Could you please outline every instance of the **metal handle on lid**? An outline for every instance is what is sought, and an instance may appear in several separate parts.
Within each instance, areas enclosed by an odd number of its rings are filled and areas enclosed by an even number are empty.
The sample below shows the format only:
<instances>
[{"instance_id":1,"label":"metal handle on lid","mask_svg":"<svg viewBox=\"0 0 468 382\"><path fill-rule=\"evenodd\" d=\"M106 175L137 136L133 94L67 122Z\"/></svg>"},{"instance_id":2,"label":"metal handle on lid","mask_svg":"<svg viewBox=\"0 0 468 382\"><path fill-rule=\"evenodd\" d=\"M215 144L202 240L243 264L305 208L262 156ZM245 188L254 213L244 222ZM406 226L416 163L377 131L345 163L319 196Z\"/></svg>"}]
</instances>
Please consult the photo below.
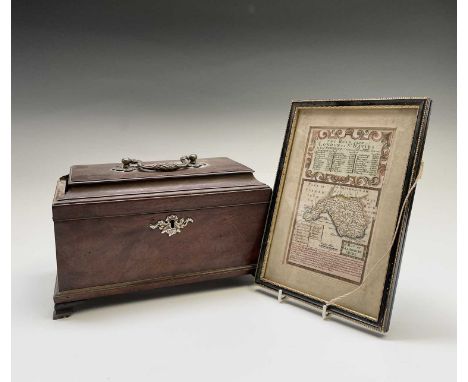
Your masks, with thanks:
<instances>
[{"instance_id":1,"label":"metal handle on lid","mask_svg":"<svg viewBox=\"0 0 468 382\"><path fill-rule=\"evenodd\" d=\"M180 157L180 162L168 162L152 164L145 164L141 161L137 159L127 158L121 159L122 165L111 169L115 171L119 171L128 172L137 170L144 172L166 172L175 171L179 169L190 168L196 168L201 167L205 165L205 163L197 163L197 154L192 154L184 156Z\"/></svg>"}]
</instances>

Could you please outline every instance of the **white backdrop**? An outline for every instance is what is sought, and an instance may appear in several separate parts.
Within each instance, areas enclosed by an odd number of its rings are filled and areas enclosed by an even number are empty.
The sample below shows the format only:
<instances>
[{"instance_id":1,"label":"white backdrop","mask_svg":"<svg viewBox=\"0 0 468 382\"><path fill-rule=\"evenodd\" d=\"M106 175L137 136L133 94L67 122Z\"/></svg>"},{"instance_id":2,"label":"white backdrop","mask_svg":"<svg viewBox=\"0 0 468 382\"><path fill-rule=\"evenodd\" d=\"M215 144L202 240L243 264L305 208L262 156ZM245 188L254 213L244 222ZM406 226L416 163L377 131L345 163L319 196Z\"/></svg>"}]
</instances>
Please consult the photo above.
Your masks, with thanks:
<instances>
[{"instance_id":1,"label":"white backdrop","mask_svg":"<svg viewBox=\"0 0 468 382\"><path fill-rule=\"evenodd\" d=\"M12 227L12 365L14 381L164 381L168 380L279 381L301 379L364 381L450 381L455 379L456 353L456 118L456 94L454 12L450 2L422 1L371 2L298 2L293 4L243 1L226 7L203 1L182 6L142 1L137 4L122 2L17 2L13 34ZM431 96L434 101L424 158L426 170L417 190L405 248L390 331L386 337L379 337L332 320L322 321L320 315L292 302L277 303L276 298L254 286L252 277L165 289L136 299L113 299L109 303L84 309L65 320L52 321L55 256L51 203L57 178L68 172L69 165L118 161L125 155L147 160L172 159L195 151L200 157L227 156L255 169L257 178L273 186L291 99L380 97Z\"/></svg>"}]
</instances>

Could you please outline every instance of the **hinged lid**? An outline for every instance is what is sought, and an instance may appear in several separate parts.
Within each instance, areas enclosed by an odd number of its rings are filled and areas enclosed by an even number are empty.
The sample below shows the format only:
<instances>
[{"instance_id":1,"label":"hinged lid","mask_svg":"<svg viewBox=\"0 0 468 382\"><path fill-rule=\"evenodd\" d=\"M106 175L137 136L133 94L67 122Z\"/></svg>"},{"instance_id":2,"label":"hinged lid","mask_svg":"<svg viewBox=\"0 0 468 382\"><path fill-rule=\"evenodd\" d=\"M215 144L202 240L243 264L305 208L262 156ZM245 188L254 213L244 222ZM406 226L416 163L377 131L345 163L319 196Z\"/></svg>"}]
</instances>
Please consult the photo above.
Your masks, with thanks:
<instances>
[{"instance_id":1,"label":"hinged lid","mask_svg":"<svg viewBox=\"0 0 468 382\"><path fill-rule=\"evenodd\" d=\"M253 173L253 170L243 165L228 158L222 157L197 159L197 163L201 167L190 167L182 168L172 171L139 171L135 166L133 171L119 171L122 167L122 163L83 165L76 165L71 167L70 170L68 185L130 181L169 178L195 177L213 175L222 175L236 173ZM144 162L144 167L150 167L156 165L168 165L177 164L177 161L159 161L155 162Z\"/></svg>"},{"instance_id":2,"label":"hinged lid","mask_svg":"<svg viewBox=\"0 0 468 382\"><path fill-rule=\"evenodd\" d=\"M54 220L80 219L85 218L146 213L178 209L195 209L220 206L268 202L270 191L269 187L254 178L253 170L228 158L209 158L197 160L192 156L182 158L181 162L142 162L128 159L121 163L71 166L70 175L60 178L53 203Z\"/></svg>"}]
</instances>

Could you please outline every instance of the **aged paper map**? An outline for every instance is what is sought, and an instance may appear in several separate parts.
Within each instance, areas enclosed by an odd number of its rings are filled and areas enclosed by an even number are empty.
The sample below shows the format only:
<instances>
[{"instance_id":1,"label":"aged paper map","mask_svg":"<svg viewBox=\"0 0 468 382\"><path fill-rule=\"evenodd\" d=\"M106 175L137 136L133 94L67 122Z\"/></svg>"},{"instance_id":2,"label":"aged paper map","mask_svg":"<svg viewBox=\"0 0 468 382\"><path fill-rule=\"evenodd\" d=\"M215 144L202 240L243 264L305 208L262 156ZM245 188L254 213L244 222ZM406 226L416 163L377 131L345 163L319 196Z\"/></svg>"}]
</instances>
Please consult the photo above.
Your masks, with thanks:
<instances>
[{"instance_id":1,"label":"aged paper map","mask_svg":"<svg viewBox=\"0 0 468 382\"><path fill-rule=\"evenodd\" d=\"M307 147L292 228L286 258L287 263L354 283L360 284L362 280L375 219L378 210L380 190L384 180L394 136L394 129L370 128L341 128L337 129L310 127Z\"/></svg>"}]
</instances>

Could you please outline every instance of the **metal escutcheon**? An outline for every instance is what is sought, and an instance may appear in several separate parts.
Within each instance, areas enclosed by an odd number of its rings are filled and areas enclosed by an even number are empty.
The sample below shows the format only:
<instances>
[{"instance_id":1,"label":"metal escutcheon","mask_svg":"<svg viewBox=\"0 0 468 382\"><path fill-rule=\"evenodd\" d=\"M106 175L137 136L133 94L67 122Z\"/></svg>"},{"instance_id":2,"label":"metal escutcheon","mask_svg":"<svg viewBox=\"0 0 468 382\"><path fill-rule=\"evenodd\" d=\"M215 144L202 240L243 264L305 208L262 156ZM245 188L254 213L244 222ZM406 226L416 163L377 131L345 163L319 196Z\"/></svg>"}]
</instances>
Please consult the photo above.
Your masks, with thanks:
<instances>
[{"instance_id":1,"label":"metal escutcheon","mask_svg":"<svg viewBox=\"0 0 468 382\"><path fill-rule=\"evenodd\" d=\"M178 233L190 223L193 223L194 221L191 217L185 218L180 218L176 215L167 216L165 220L161 220L154 224L150 224L149 227L154 230L155 229L159 229L162 234L166 234L170 237Z\"/></svg>"}]
</instances>

